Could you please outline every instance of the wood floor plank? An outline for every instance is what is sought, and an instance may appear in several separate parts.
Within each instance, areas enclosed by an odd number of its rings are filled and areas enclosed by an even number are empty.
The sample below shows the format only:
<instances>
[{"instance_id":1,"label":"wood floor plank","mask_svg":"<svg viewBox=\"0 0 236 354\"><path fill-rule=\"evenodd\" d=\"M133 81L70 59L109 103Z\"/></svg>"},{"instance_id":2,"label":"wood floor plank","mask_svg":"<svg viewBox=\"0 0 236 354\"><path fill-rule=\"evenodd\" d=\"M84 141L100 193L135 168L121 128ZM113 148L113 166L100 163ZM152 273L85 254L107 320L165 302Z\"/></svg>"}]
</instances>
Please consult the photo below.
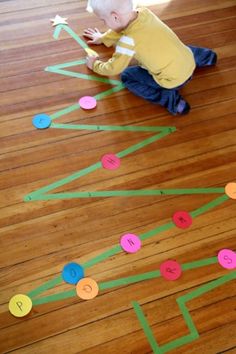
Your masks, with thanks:
<instances>
[{"instance_id":1,"label":"wood floor plank","mask_svg":"<svg viewBox=\"0 0 236 354\"><path fill-rule=\"evenodd\" d=\"M171 195L142 197L78 198L74 199L24 202L24 196L75 173L99 161L103 155L109 152L117 153L153 135L147 132L118 132L60 129L35 130L31 120L36 113L44 112L50 115L76 103L81 96L98 94L111 86L97 81L81 80L44 71L46 67L79 60L85 56L84 50L64 31L58 41L54 40L50 21L57 13L68 18L70 27L81 37L85 27L97 27L103 32L106 28L102 21L86 11L87 1L44 0L0 1L0 41L1 45L0 66L0 248L0 353L33 354L43 353L84 354L151 354L151 348L132 307L132 301L139 302L160 346L190 333L176 300L231 272L217 263L183 272L181 278L174 282L167 281L162 277L101 290L93 301L83 301L77 296L34 306L30 314L20 319L11 315L8 309L9 299L16 294L26 294L60 276L63 268L69 262L86 263L117 245L122 235L128 232L142 235L171 222L173 214L178 210L193 211L209 203L222 194ZM175 132L123 158L120 168L114 171L100 169L53 190L52 193L83 191L201 188L224 188L227 183L236 181L236 25L235 0L173 0L157 2L150 7L185 43L212 48L217 52L218 61L216 66L196 70L190 83L182 89L182 94L191 105L191 112L185 117L173 117L163 108L149 103L123 90L100 100L95 110L88 112L78 110L57 119L57 123L96 125L171 126L177 128ZM173 225L145 240L140 251L131 255L120 252L86 269L85 275L101 283L157 270L165 260L174 259L183 264L214 257L224 248L236 250L235 222L236 202L230 199L194 218L191 228L183 230ZM236 352L235 281L230 281L187 302L186 306L199 333L199 338L169 352L174 354L215 354ZM73 289L72 285L61 282L44 292L41 296L50 296ZM102 59L106 60L113 54L113 48L95 47ZM69 69L89 75L91 71L84 65Z\"/></svg>"}]
</instances>

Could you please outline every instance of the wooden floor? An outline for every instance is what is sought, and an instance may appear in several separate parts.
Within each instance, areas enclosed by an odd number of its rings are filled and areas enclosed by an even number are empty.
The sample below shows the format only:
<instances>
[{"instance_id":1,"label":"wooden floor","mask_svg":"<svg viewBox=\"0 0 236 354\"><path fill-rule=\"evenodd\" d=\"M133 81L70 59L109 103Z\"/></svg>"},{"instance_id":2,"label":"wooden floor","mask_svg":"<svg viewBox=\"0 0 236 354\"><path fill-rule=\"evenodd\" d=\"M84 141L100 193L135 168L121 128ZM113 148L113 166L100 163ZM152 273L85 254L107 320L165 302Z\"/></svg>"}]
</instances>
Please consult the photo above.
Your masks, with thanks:
<instances>
[{"instance_id":1,"label":"wooden floor","mask_svg":"<svg viewBox=\"0 0 236 354\"><path fill-rule=\"evenodd\" d=\"M143 235L154 229L171 222L172 215L179 210L193 211L217 198L220 194L83 198L47 200L24 202L24 196L98 162L103 154L119 152L152 136L151 132L99 131L59 129L36 130L32 125L33 115L43 112L50 115L74 104L84 95L95 95L109 88L107 84L64 76L44 71L45 67L78 60L85 57L85 51L66 33L62 32L58 41L53 39L53 30L49 20L57 14L68 18L69 25L80 37L85 27L106 28L94 16L86 12L86 1L44 0L1 0L0 5L0 74L1 78L0 161L0 223L1 227L0 300L0 353L66 354L131 353L142 354L151 353L152 349L141 327L132 305L134 301L140 304L159 347L190 333L176 300L200 287L232 272L215 263L187 271L176 281L168 281L161 277L101 290L95 300L85 301L75 296L34 306L29 316L15 319L8 310L9 299L16 294L27 294L41 285L58 277L66 264L74 261L82 265L118 244L122 234L129 233ZM101 168L51 192L80 191L201 188L224 188L227 183L236 181L236 0L172 0L151 7L181 38L185 43L213 48L219 56L217 67L197 70L193 79L182 91L192 108L190 114L184 117L172 117L161 107L152 105L123 90L100 100L96 109L89 112L76 110L57 119L57 123L89 124L96 125L167 126L176 127L177 131L123 158L120 169L109 171ZM224 248L236 250L236 201L230 199L194 218L192 226L185 230L174 227L168 227L143 241L141 250L135 254L118 253L86 269L85 274L100 283L158 270L162 262L172 258L183 264L214 257ZM200 337L180 347L173 348L170 353L191 353L197 354L236 353L236 281L230 281L187 302L186 306ZM75 287L61 282L39 296L54 295ZM102 46L96 48L102 58L108 58L113 51ZM79 66L74 71L91 74L85 66Z\"/></svg>"}]
</instances>

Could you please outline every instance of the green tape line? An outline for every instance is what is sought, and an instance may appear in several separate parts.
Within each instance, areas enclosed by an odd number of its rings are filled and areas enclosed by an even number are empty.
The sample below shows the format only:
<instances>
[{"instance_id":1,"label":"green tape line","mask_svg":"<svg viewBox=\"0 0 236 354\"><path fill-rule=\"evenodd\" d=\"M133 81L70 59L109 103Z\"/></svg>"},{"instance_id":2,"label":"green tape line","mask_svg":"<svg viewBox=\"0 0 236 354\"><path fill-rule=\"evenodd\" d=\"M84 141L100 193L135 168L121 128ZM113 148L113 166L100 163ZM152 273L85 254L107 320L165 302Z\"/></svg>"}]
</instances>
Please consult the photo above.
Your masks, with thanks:
<instances>
[{"instance_id":1,"label":"green tape line","mask_svg":"<svg viewBox=\"0 0 236 354\"><path fill-rule=\"evenodd\" d=\"M120 158L124 157L146 146L170 134L172 131L167 130L146 139L141 142L130 147L122 151L117 154L116 155Z\"/></svg>"},{"instance_id":2,"label":"green tape line","mask_svg":"<svg viewBox=\"0 0 236 354\"><path fill-rule=\"evenodd\" d=\"M56 112L50 116L51 120L54 120L66 114L68 114L73 112L76 110L80 109L80 105L77 103ZM119 91L124 88L119 85L117 85L117 87L112 88L98 95L94 96L95 98L100 99L109 95L112 93L114 93ZM79 125L65 124L58 124L52 123L50 127L54 128L69 129L77 129L81 130L81 128L77 128L80 126ZM96 130L94 129L88 129L91 130ZM96 81L101 81L99 80L98 80Z\"/></svg>"},{"instance_id":3,"label":"green tape line","mask_svg":"<svg viewBox=\"0 0 236 354\"><path fill-rule=\"evenodd\" d=\"M114 246L114 247L95 257L83 264L83 268L85 269L91 267L100 262L106 260L106 259L119 253L122 249L120 245L119 245ZM188 270L212 264L217 263L217 257L211 257L213 258L209 258L199 261L198 261L187 263L182 265L182 270ZM151 237L156 235L161 232L166 231L170 229L176 225L172 222L168 222L170 223L165 224L153 229L148 232L141 235L140 234L140 239L143 241ZM33 296L36 296L35 293L37 294L43 291L44 291L44 285L39 289L43 289L42 291L37 289L33 291ZM211 203L211 208L212 208L216 205L215 203ZM50 286L50 282L47 282L48 286L52 287L54 285ZM32 291L28 296L32 297ZM226 200L221 199L221 203L222 203ZM197 208L195 211L197 215L198 210ZM220 198L216 198L215 201L219 199ZM201 208L200 209L202 210L202 206ZM54 281L53 279L52 282Z\"/></svg>"},{"instance_id":4,"label":"green tape line","mask_svg":"<svg viewBox=\"0 0 236 354\"><path fill-rule=\"evenodd\" d=\"M94 96L97 100L100 100L105 97L112 94L120 91L124 89L124 88L123 84L120 84L106 91L100 93Z\"/></svg>"},{"instance_id":5,"label":"green tape line","mask_svg":"<svg viewBox=\"0 0 236 354\"><path fill-rule=\"evenodd\" d=\"M88 268L106 259L107 258L120 252L122 249L120 245L117 245L110 250L109 250L94 258L83 265L84 268ZM172 222L170 222L155 228L148 232L141 235L140 234L140 239L143 241L152 237L156 235L161 232L166 231L170 229L176 225ZM184 266L183 270L191 269L199 267L206 265L209 265L217 262L217 257L213 257L202 261L197 262L199 261L188 263ZM213 208L215 204L211 202L211 207ZM221 203L225 202L221 199ZM195 210L197 213L198 209Z\"/></svg>"},{"instance_id":6,"label":"green tape line","mask_svg":"<svg viewBox=\"0 0 236 354\"><path fill-rule=\"evenodd\" d=\"M236 279L236 270L230 273L206 284L187 294L178 298L177 302L186 324L190 332L190 334L181 337L166 344L162 346L159 346L154 337L151 329L140 306L136 301L132 303L136 314L141 326L143 329L149 343L153 350L157 354L162 354L191 342L199 337L199 334L190 314L185 304L186 302L202 295L222 285L231 280Z\"/></svg>"},{"instance_id":7,"label":"green tape line","mask_svg":"<svg viewBox=\"0 0 236 354\"><path fill-rule=\"evenodd\" d=\"M99 283L99 289L103 290L119 286L131 284L151 279L161 277L160 270L156 270L158 271L153 271L139 274L132 276L122 278L106 282ZM107 251L89 261L83 265L84 269L88 268L105 259L118 253L123 249L118 245L113 248ZM181 265L182 270L184 271L192 269L198 268L212 264L218 263L218 258L216 257L209 258L192 262ZM28 294L29 297L33 298L35 297L63 281L62 276L59 277L47 282L33 291ZM54 297L50 296L44 303L54 301ZM71 293L69 291L69 298ZM65 294L64 293L59 294Z\"/></svg>"},{"instance_id":8,"label":"green tape line","mask_svg":"<svg viewBox=\"0 0 236 354\"><path fill-rule=\"evenodd\" d=\"M201 260L188 263L181 265L182 271L189 270L209 265L218 263L218 258L216 257L212 257L210 258L209 258Z\"/></svg>"},{"instance_id":9,"label":"green tape line","mask_svg":"<svg viewBox=\"0 0 236 354\"><path fill-rule=\"evenodd\" d=\"M89 74L85 74L72 71L64 70L63 69L71 67L78 66L86 64L86 59L79 59L81 60L70 62L68 62L51 66L46 67L44 71L49 72L60 74L66 76L71 76L76 78L80 78L90 80L97 81L124 88L124 86L121 81L104 77Z\"/></svg>"},{"instance_id":10,"label":"green tape line","mask_svg":"<svg viewBox=\"0 0 236 354\"><path fill-rule=\"evenodd\" d=\"M183 302L184 303L195 298L200 296L205 293L217 287L222 285L227 282L231 280L236 279L236 270L233 271L217 279L206 284L187 294L180 297L177 301L179 303Z\"/></svg>"},{"instance_id":11,"label":"green tape line","mask_svg":"<svg viewBox=\"0 0 236 354\"><path fill-rule=\"evenodd\" d=\"M160 347L161 351L161 353L164 353L171 350L189 343L198 338L199 338L199 334L196 328L189 312L185 306L179 306L180 310L182 314L186 324L190 332L188 335L183 336L164 345Z\"/></svg>"},{"instance_id":12,"label":"green tape line","mask_svg":"<svg viewBox=\"0 0 236 354\"><path fill-rule=\"evenodd\" d=\"M230 198L228 196L224 194L225 195L221 196L206 204L194 211L190 213L192 216L193 217L199 216L200 215L212 208L217 206L221 204Z\"/></svg>"},{"instance_id":13,"label":"green tape line","mask_svg":"<svg viewBox=\"0 0 236 354\"><path fill-rule=\"evenodd\" d=\"M159 270L155 271L140 274L133 276L122 278L115 280L110 281L101 283L99 285L99 289L102 290L119 286L124 285L126 285L134 283L141 281L147 280L160 277L161 275ZM198 268L213 264L218 263L218 258L216 257L212 257L210 258L209 258L192 262L181 265L182 270L184 271Z\"/></svg>"},{"instance_id":14,"label":"green tape line","mask_svg":"<svg viewBox=\"0 0 236 354\"><path fill-rule=\"evenodd\" d=\"M119 253L122 249L120 245L117 245L115 246L107 251L106 251L99 255L86 262L82 265L84 269L89 268L102 261L106 260L106 259Z\"/></svg>"},{"instance_id":15,"label":"green tape line","mask_svg":"<svg viewBox=\"0 0 236 354\"><path fill-rule=\"evenodd\" d=\"M82 48L86 49L89 48L89 47L86 42L81 39L69 26L65 25L58 25L55 30L53 36L56 39L58 39L61 31L63 28ZM86 59L82 59L82 60L74 62L68 63L60 64L46 68L46 71L51 71L59 73L62 73L54 70L58 70L62 68L69 67L77 65L85 64L86 63ZM91 80L96 80L102 82L104 82L116 85L121 83L120 81L107 78L100 78L96 76L92 75L86 75L80 74L84 77L80 76L80 78L85 78ZM66 72L62 74L71 76L72 75L68 74L72 72Z\"/></svg>"},{"instance_id":16,"label":"green tape line","mask_svg":"<svg viewBox=\"0 0 236 354\"><path fill-rule=\"evenodd\" d=\"M30 298L34 298L35 297L43 292L52 288L56 285L60 284L63 280L62 276L61 275L53 279L48 281L40 286L34 290L33 290L27 294Z\"/></svg>"},{"instance_id":17,"label":"green tape line","mask_svg":"<svg viewBox=\"0 0 236 354\"><path fill-rule=\"evenodd\" d=\"M140 234L140 239L143 241L152 237L153 236L154 236L160 233L161 232L166 231L170 229L176 225L172 222L168 222L170 223L167 223L151 230L141 235Z\"/></svg>"},{"instance_id":18,"label":"green tape line","mask_svg":"<svg viewBox=\"0 0 236 354\"><path fill-rule=\"evenodd\" d=\"M70 198L74 197L74 193L69 194L67 193L57 193L49 195L45 195L45 193L69 183L96 170L97 169L102 167L101 162L98 162L93 165L82 170L77 172L74 174L40 189L24 197L24 201L43 200L59 199L70 196ZM139 149L171 133L173 129L169 128L158 134L153 136L153 137L146 139L139 143L134 145L129 148L124 150L117 154L117 156L122 157L126 156ZM81 192L76 192L79 193ZM100 192L95 192L98 193Z\"/></svg>"},{"instance_id":19,"label":"green tape line","mask_svg":"<svg viewBox=\"0 0 236 354\"><path fill-rule=\"evenodd\" d=\"M161 348L161 352L159 353L164 353L168 351L179 347L189 343L193 341L198 338L199 338L199 334L195 334L195 331L194 333L186 335L172 342L162 346ZM189 317L191 318L190 315Z\"/></svg>"},{"instance_id":20,"label":"green tape line","mask_svg":"<svg viewBox=\"0 0 236 354\"><path fill-rule=\"evenodd\" d=\"M32 200L55 200L60 199L60 200L64 199L83 198L96 198L105 197L103 198L112 197L123 197L148 196L171 195L175 195L199 194L203 192L199 192L188 190L187 192L184 190L180 191L179 189L176 193L176 190L119 190L110 190L112 191L108 191L74 192L67 192L52 194L31 194Z\"/></svg>"},{"instance_id":21,"label":"green tape line","mask_svg":"<svg viewBox=\"0 0 236 354\"><path fill-rule=\"evenodd\" d=\"M33 305L38 305L52 302L69 298L74 297L76 295L76 291L77 290L73 289L72 290L56 294L47 296L48 297L39 298L35 299L32 301Z\"/></svg>"},{"instance_id":22,"label":"green tape line","mask_svg":"<svg viewBox=\"0 0 236 354\"><path fill-rule=\"evenodd\" d=\"M118 287L116 286L126 285L139 282L159 277L160 275L160 271L158 270L159 271L154 271L146 273L140 274L133 276L122 278L116 280L105 282L99 284L99 288L100 290L104 290L109 288Z\"/></svg>"},{"instance_id":23,"label":"green tape line","mask_svg":"<svg viewBox=\"0 0 236 354\"><path fill-rule=\"evenodd\" d=\"M101 167L101 162L98 162L69 176L59 181L53 183L36 191L25 197L25 201L33 200L34 197L48 192L52 190L62 186L90 173L96 170Z\"/></svg>"},{"instance_id":24,"label":"green tape line","mask_svg":"<svg viewBox=\"0 0 236 354\"><path fill-rule=\"evenodd\" d=\"M54 72L56 70L70 67L77 66L81 65L86 64L86 59L81 59L76 61L70 62L68 62L64 63L51 66L46 67L45 70L46 72L50 72L50 71Z\"/></svg>"},{"instance_id":25,"label":"green tape line","mask_svg":"<svg viewBox=\"0 0 236 354\"><path fill-rule=\"evenodd\" d=\"M157 343L154 336L152 331L149 325L141 308L138 302L133 301L132 304L134 310L139 321L140 325L142 328L153 351L156 354L162 353L160 350L160 348Z\"/></svg>"},{"instance_id":26,"label":"green tape line","mask_svg":"<svg viewBox=\"0 0 236 354\"><path fill-rule=\"evenodd\" d=\"M63 28L82 48L88 48L88 47L87 43L82 40L69 26L61 24L61 25L56 26L56 28L53 35L54 39L58 39L61 31Z\"/></svg>"},{"instance_id":27,"label":"green tape line","mask_svg":"<svg viewBox=\"0 0 236 354\"><path fill-rule=\"evenodd\" d=\"M68 114L80 108L79 104L75 104L73 105L72 105L55 113L50 116L51 119L53 120L62 116L66 114ZM51 125L52 126L53 122Z\"/></svg>"},{"instance_id":28,"label":"green tape line","mask_svg":"<svg viewBox=\"0 0 236 354\"><path fill-rule=\"evenodd\" d=\"M46 68L46 71L49 72L55 73L66 76L77 78L93 81L96 81L113 85L120 86L120 88L124 88L124 86L117 80L113 80L92 75L85 74L72 71L65 70L54 67L56 66L51 66ZM61 64L61 68L62 66L64 64Z\"/></svg>"},{"instance_id":29,"label":"green tape line","mask_svg":"<svg viewBox=\"0 0 236 354\"><path fill-rule=\"evenodd\" d=\"M77 103L57 112L56 112L49 117L53 120L54 120L66 114L68 114L76 110L80 109L80 105ZM119 91L124 88L119 85L117 85L117 86L101 93L101 94L94 96L95 98L100 99L109 95L112 93L114 93ZM81 126L80 125L66 124L58 124L52 123L50 127L54 128L69 129L77 129L81 130L81 128L77 128ZM88 129L91 130L96 130L94 129Z\"/></svg>"},{"instance_id":30,"label":"green tape line","mask_svg":"<svg viewBox=\"0 0 236 354\"><path fill-rule=\"evenodd\" d=\"M74 125L68 124L52 123L51 126L52 127L63 129L69 129L67 128L69 125L70 129L84 130L99 131L120 131L141 132L156 132L165 131L171 129L172 132L174 132L175 127L165 127L145 126L120 126L100 125L84 125L78 124ZM221 190L224 192L224 188L214 188L214 190ZM206 188L207 190L211 190L211 188ZM204 190L204 188L201 189Z\"/></svg>"}]
</instances>

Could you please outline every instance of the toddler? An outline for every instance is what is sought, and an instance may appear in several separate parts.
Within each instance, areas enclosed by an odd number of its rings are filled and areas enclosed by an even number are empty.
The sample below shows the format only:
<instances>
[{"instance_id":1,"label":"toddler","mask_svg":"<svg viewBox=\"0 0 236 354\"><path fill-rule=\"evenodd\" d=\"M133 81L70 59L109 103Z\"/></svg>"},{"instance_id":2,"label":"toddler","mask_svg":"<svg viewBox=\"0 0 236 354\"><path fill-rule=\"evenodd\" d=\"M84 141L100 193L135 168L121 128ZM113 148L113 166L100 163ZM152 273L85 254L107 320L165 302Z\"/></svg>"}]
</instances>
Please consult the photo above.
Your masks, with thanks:
<instances>
[{"instance_id":1,"label":"toddler","mask_svg":"<svg viewBox=\"0 0 236 354\"><path fill-rule=\"evenodd\" d=\"M141 8L133 9L133 0L90 0L89 5L96 16L98 16L105 23L109 30L103 34L96 28L95 29L89 28L84 31L84 36L89 39L88 43L93 44L103 44L108 47L115 45L115 51L112 57L106 62L101 61L97 56L87 56L87 66L96 73L107 76L121 74L121 79L126 88L127 88L136 95L156 104L163 106L173 115L182 115L188 113L190 109L189 105L179 93L179 89L185 85L191 78L196 67L202 67L216 64L217 56L215 52L207 48L203 48L184 45L174 32L165 24L152 12L146 8ZM135 58L138 65L130 66Z\"/></svg>"}]
</instances>

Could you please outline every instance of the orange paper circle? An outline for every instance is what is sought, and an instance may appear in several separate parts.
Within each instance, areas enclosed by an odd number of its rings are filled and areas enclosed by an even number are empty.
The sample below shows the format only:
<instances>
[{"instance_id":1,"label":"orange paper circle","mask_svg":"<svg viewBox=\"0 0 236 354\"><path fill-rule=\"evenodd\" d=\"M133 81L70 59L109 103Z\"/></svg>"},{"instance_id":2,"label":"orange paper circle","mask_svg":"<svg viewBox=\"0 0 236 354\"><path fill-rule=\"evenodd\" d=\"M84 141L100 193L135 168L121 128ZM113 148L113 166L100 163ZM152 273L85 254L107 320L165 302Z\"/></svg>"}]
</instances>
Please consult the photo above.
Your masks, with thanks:
<instances>
[{"instance_id":1,"label":"orange paper circle","mask_svg":"<svg viewBox=\"0 0 236 354\"><path fill-rule=\"evenodd\" d=\"M228 183L225 187L225 192L228 197L232 199L236 199L236 184L235 182L232 182Z\"/></svg>"},{"instance_id":2,"label":"orange paper circle","mask_svg":"<svg viewBox=\"0 0 236 354\"><path fill-rule=\"evenodd\" d=\"M76 290L77 294L81 299L85 300L89 300L94 298L98 295L99 289L97 282L91 278L83 278L77 283Z\"/></svg>"}]
</instances>

